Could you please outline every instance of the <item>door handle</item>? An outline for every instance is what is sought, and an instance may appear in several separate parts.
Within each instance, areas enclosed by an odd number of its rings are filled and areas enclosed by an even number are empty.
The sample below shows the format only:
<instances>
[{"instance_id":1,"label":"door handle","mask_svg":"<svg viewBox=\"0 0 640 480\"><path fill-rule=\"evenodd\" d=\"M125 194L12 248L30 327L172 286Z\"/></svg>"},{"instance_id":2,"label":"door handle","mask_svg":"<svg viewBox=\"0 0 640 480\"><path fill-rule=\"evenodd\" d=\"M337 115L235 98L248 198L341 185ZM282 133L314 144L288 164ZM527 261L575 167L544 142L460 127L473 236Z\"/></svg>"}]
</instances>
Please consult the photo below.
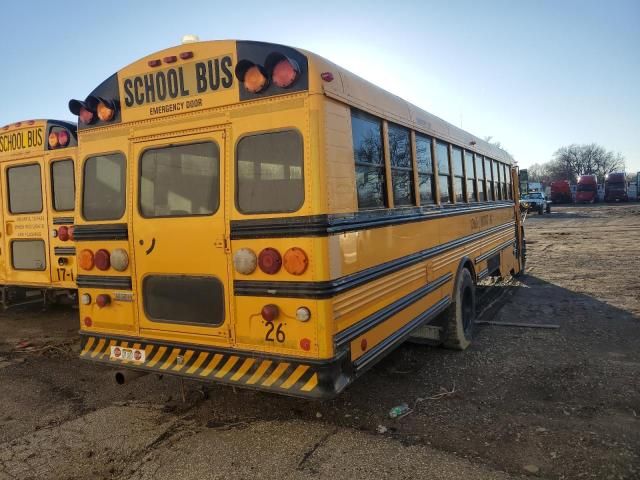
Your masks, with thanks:
<instances>
[{"instance_id":1,"label":"door handle","mask_svg":"<svg viewBox=\"0 0 640 480\"><path fill-rule=\"evenodd\" d=\"M12 235L13 231L13 222L7 221L5 227L6 236L7 235Z\"/></svg>"}]
</instances>

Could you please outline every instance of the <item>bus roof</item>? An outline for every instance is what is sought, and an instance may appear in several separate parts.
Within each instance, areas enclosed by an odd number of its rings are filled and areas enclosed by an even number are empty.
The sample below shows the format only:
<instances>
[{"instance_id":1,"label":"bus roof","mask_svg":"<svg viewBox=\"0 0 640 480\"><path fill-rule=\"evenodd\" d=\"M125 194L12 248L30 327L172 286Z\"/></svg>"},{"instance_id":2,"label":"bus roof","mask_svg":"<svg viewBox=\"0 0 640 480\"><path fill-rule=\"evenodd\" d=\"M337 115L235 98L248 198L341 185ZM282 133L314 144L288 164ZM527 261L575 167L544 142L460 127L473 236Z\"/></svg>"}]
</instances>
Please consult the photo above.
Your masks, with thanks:
<instances>
[{"instance_id":1,"label":"bus roof","mask_svg":"<svg viewBox=\"0 0 640 480\"><path fill-rule=\"evenodd\" d=\"M79 129L102 127L113 124L141 121L235 104L296 92L321 93L362 110L433 136L469 150L512 164L514 159L505 151L392 94L314 53L278 44L238 40L221 40L182 44L151 54L121 69L96 87L85 100L71 100L68 105L72 113L80 116ZM249 66L257 65L267 78L274 61L283 58L292 59L300 74L292 86L280 88L272 82L260 93L250 93L239 87L241 79Z\"/></svg>"},{"instance_id":2,"label":"bus roof","mask_svg":"<svg viewBox=\"0 0 640 480\"><path fill-rule=\"evenodd\" d=\"M0 160L20 156L28 156L35 153L77 146L77 124L65 121L46 119L37 119L12 123L0 128Z\"/></svg>"}]
</instances>

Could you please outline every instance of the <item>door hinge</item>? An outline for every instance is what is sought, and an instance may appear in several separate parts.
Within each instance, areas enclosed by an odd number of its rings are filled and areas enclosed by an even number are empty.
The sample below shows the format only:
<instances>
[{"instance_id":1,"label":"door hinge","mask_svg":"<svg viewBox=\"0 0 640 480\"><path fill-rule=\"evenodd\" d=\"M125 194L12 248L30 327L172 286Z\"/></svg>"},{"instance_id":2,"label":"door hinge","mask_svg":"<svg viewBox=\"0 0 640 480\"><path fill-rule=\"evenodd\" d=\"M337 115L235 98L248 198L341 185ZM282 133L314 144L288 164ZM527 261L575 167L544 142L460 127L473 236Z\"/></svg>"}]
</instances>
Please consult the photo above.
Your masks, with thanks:
<instances>
[{"instance_id":1,"label":"door hinge","mask_svg":"<svg viewBox=\"0 0 640 480\"><path fill-rule=\"evenodd\" d=\"M216 248L220 248L225 250L225 252L229 252L230 250L228 241L226 237L219 237L214 241L214 245Z\"/></svg>"}]
</instances>

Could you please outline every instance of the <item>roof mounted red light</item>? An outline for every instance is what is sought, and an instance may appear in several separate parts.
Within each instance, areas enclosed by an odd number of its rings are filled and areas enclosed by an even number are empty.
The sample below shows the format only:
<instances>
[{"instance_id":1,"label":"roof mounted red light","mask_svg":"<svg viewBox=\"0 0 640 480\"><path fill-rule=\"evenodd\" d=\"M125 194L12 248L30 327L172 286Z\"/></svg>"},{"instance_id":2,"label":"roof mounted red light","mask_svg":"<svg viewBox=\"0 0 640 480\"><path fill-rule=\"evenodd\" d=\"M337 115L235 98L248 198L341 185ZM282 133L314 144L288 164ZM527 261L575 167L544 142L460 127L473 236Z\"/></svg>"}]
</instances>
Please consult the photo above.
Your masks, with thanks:
<instances>
[{"instance_id":1,"label":"roof mounted red light","mask_svg":"<svg viewBox=\"0 0 640 480\"><path fill-rule=\"evenodd\" d=\"M69 133L65 130L60 130L57 134L58 142L61 147L64 147L68 145L70 137Z\"/></svg>"},{"instance_id":2,"label":"roof mounted red light","mask_svg":"<svg viewBox=\"0 0 640 480\"><path fill-rule=\"evenodd\" d=\"M35 120L31 120L26 123L29 125L33 125L35 124Z\"/></svg>"},{"instance_id":3,"label":"roof mounted red light","mask_svg":"<svg viewBox=\"0 0 640 480\"><path fill-rule=\"evenodd\" d=\"M276 86L283 88L287 88L293 85L299 76L300 70L297 64L294 60L287 58L282 58L274 66L272 74L272 80Z\"/></svg>"}]
</instances>

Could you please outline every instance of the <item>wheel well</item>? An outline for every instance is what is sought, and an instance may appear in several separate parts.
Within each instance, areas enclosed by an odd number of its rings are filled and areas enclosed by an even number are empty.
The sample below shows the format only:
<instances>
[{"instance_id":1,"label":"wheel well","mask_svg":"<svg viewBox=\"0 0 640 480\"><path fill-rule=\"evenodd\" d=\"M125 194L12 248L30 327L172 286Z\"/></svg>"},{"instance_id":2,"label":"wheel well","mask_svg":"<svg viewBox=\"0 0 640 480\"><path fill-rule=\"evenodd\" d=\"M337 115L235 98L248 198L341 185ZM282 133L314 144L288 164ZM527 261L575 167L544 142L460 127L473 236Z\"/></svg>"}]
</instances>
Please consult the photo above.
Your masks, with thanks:
<instances>
[{"instance_id":1,"label":"wheel well","mask_svg":"<svg viewBox=\"0 0 640 480\"><path fill-rule=\"evenodd\" d=\"M470 258L466 257L464 257L461 261L459 266L458 268L457 275L461 274L462 269L467 269L470 273L473 280L474 284L477 283L477 279L476 274L475 267L473 263Z\"/></svg>"}]
</instances>

